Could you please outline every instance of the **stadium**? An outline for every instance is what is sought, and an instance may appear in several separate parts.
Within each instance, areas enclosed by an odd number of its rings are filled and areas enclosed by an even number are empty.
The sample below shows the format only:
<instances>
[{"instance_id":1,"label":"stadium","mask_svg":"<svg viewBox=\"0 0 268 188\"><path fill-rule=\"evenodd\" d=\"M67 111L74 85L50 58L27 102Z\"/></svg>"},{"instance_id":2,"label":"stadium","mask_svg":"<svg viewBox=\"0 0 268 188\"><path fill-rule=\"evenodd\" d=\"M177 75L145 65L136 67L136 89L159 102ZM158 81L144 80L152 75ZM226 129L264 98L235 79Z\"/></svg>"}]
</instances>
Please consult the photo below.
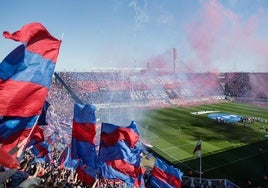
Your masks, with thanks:
<instances>
[{"instance_id":1,"label":"stadium","mask_svg":"<svg viewBox=\"0 0 268 188\"><path fill-rule=\"evenodd\" d=\"M172 187L181 188L222 187L226 188L247 187L268 187L267 153L268 123L268 74L264 72L193 72L184 70L178 65L176 52L173 48L173 68L165 68L157 60L156 65L147 63L147 69L125 68L94 69L86 72L54 71L61 42L50 34L42 24L35 22L26 25L14 33L4 32L5 37L23 43L12 51L0 64L0 144L0 187L93 187L152 187Z\"/></svg>"},{"instance_id":2,"label":"stadium","mask_svg":"<svg viewBox=\"0 0 268 188\"><path fill-rule=\"evenodd\" d=\"M267 144L268 116L267 112L268 98L268 89L265 83L268 79L268 73L244 73L239 72L225 73L185 73L174 70L149 69L139 70L135 69L109 70L102 69L89 72L58 72L54 74L53 84L50 89L48 100L50 104L47 132L48 136L56 127L60 135L65 135L62 142L68 142L70 138L71 124L72 120L73 106L75 102L92 103L97 107L98 122L107 122L122 125L128 125L133 120L137 122L142 138L145 156L143 162L149 171L152 166L154 157L159 157L168 163L178 168L184 173L182 187L191 187L198 186L200 182L203 186L222 187L229 187L265 186L267 173L266 162L268 158L267 151ZM199 158L192 154L198 139L202 139L202 167ZM232 119L229 117L237 117Z\"/></svg>"}]
</instances>

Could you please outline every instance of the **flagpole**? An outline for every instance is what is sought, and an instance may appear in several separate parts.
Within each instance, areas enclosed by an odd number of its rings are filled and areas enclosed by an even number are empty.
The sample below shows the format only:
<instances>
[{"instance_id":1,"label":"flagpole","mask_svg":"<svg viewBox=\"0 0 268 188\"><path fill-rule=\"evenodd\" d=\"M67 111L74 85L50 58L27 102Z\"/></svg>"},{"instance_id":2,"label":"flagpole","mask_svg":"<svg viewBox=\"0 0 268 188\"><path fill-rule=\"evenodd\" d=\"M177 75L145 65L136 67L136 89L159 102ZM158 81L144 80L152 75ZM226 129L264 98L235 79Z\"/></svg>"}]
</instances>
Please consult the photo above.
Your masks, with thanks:
<instances>
[{"instance_id":1,"label":"flagpole","mask_svg":"<svg viewBox=\"0 0 268 188\"><path fill-rule=\"evenodd\" d=\"M18 160L23 152L23 150L28 141L28 140L30 137L34 129L38 122L39 116L40 115L38 115L34 123L33 127L32 127L30 132L26 138L20 143L10 151L12 154L13 150L12 152L13 149L17 150L17 155L16 157Z\"/></svg>"},{"instance_id":2,"label":"flagpole","mask_svg":"<svg viewBox=\"0 0 268 188\"><path fill-rule=\"evenodd\" d=\"M38 120L40 116L41 115L38 115L32 128L31 129L30 133L28 134L27 139L28 140L32 133L38 122Z\"/></svg>"},{"instance_id":3,"label":"flagpole","mask_svg":"<svg viewBox=\"0 0 268 188\"><path fill-rule=\"evenodd\" d=\"M200 155L200 168L199 181L201 187L202 181L202 148L203 150L202 145L202 140L200 137L200 151L199 149Z\"/></svg>"},{"instance_id":4,"label":"flagpole","mask_svg":"<svg viewBox=\"0 0 268 188\"><path fill-rule=\"evenodd\" d=\"M100 168L97 168L97 172L96 170L97 173L96 174L98 182L98 188L102 187L101 186L101 178L100 180L101 176ZM99 162L100 154L100 141L101 143L100 139L98 145L97 159ZM101 122L100 135L102 133L103 127Z\"/></svg>"},{"instance_id":5,"label":"flagpole","mask_svg":"<svg viewBox=\"0 0 268 188\"><path fill-rule=\"evenodd\" d=\"M201 186L202 180L202 150L200 150L200 166L199 179L200 186Z\"/></svg>"}]
</instances>

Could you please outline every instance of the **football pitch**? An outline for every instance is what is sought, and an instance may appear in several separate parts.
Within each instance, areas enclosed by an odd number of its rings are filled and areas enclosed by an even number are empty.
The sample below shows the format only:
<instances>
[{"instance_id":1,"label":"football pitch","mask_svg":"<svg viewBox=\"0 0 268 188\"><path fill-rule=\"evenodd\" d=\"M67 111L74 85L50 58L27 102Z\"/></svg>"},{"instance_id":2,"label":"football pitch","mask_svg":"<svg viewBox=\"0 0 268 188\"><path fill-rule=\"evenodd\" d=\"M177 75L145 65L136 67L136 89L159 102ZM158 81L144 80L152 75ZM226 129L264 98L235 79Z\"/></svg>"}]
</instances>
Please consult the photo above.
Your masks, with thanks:
<instances>
[{"instance_id":1,"label":"football pitch","mask_svg":"<svg viewBox=\"0 0 268 188\"><path fill-rule=\"evenodd\" d=\"M215 178L228 179L241 187L245 187L249 179L255 185L263 185L264 176L268 169L266 167L268 160L268 144L266 134L268 135L268 108L249 104L230 102L221 102L223 103L196 106L169 108L144 111L142 118L137 121L141 135L145 139L153 146L151 149L153 153L164 159L178 168L187 176L189 171L194 172L194 176L199 177L200 159L195 157L193 151L198 140L202 138L202 170L204 178ZM245 118L244 122L230 122L224 121L216 122L218 121L207 116L214 113L222 113L229 116L240 116Z\"/></svg>"}]
</instances>

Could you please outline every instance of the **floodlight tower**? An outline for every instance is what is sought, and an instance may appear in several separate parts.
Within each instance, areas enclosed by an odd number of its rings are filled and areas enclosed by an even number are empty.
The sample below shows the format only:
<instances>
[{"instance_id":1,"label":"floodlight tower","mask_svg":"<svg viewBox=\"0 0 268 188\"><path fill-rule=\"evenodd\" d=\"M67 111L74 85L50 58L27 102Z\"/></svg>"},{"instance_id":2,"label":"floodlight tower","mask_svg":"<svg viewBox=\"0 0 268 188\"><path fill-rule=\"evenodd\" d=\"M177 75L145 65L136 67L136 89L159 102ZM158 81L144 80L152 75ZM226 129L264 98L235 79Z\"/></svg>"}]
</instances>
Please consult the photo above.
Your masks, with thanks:
<instances>
[{"instance_id":1,"label":"floodlight tower","mask_svg":"<svg viewBox=\"0 0 268 188\"><path fill-rule=\"evenodd\" d=\"M173 48L173 71L176 72L176 65L178 60L177 56L177 52L176 48Z\"/></svg>"}]
</instances>

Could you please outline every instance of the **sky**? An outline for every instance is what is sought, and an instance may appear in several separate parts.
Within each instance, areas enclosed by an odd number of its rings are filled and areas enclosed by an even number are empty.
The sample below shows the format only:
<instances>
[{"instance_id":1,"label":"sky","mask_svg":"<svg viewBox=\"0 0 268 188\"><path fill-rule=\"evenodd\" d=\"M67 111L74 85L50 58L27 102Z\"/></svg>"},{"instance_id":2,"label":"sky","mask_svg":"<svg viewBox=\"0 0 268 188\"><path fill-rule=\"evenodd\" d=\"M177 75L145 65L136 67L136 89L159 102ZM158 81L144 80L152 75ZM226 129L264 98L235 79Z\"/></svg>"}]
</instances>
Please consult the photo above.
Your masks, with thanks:
<instances>
[{"instance_id":1,"label":"sky","mask_svg":"<svg viewBox=\"0 0 268 188\"><path fill-rule=\"evenodd\" d=\"M41 22L53 36L63 40L56 66L55 71L90 71L102 68L116 69L129 68L146 68L149 64L150 68L158 68L173 69L173 48L177 51L176 69L180 71L191 72L268 72L268 0L262 0L63 0L48 0L44 1L30 0L13 0L9 1L1 1L0 22L0 32L8 31L12 33L20 29L23 25L33 22ZM4 59L19 43L5 38L1 34L0 41L0 59Z\"/></svg>"}]
</instances>

